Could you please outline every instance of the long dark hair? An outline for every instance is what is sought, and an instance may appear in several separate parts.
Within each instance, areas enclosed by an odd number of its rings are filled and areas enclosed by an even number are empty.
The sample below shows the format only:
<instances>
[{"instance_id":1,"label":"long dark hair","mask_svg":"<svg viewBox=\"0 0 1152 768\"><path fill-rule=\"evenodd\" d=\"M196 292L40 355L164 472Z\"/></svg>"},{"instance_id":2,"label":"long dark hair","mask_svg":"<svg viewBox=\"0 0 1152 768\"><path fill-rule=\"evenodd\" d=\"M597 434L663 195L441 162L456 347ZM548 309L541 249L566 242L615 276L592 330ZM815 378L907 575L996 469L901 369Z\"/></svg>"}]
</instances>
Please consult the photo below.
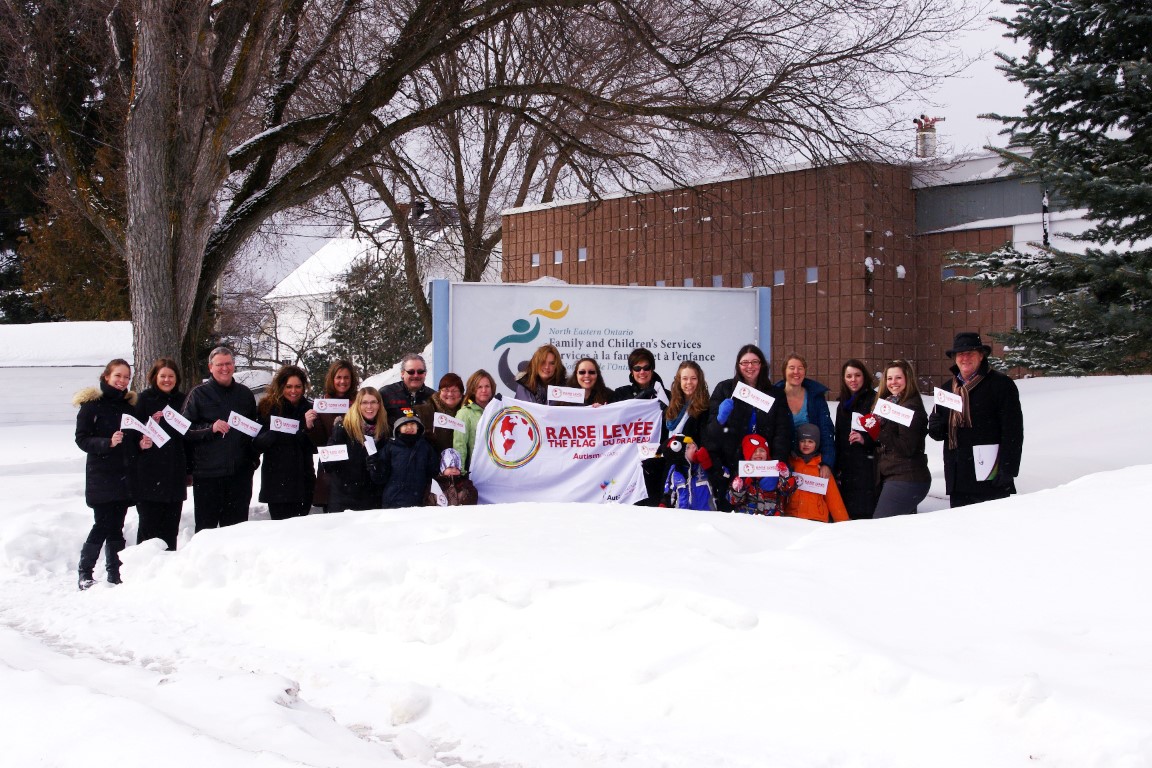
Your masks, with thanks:
<instances>
[{"instance_id":1,"label":"long dark hair","mask_svg":"<svg viewBox=\"0 0 1152 768\"><path fill-rule=\"evenodd\" d=\"M845 375L848 368L856 368L862 372L864 381L863 386L861 391L875 392L875 384L874 379L866 364L858 359L853 358L846 361L841 368L839 401L843 403L852 397L854 393L848 388L844 381Z\"/></svg>"},{"instance_id":2,"label":"long dark hair","mask_svg":"<svg viewBox=\"0 0 1152 768\"><path fill-rule=\"evenodd\" d=\"M768 362L762 350L756 344L746 344L740 348L737 354L734 367L734 378L737 383L743 381L739 363L741 358L750 353L759 358L761 364L755 385L756 390L767 392L772 388L770 372Z\"/></svg>"},{"instance_id":3,"label":"long dark hair","mask_svg":"<svg viewBox=\"0 0 1152 768\"><path fill-rule=\"evenodd\" d=\"M176 379L174 391L180 391L180 387L182 379L180 371L176 361L169 357L160 357L154 361L147 375L146 379L149 385L154 388L158 388L157 379L159 372L164 368L169 368L174 372Z\"/></svg>"},{"instance_id":4,"label":"long dark hair","mask_svg":"<svg viewBox=\"0 0 1152 768\"><path fill-rule=\"evenodd\" d=\"M283 413L284 407L284 389L289 379L293 377L299 378L306 393L308 386L308 378L306 372L300 367L293 365L287 365L282 367L275 373L267 391L259 403L259 412L262 417L268 417L275 408Z\"/></svg>"},{"instance_id":5,"label":"long dark hair","mask_svg":"<svg viewBox=\"0 0 1152 768\"><path fill-rule=\"evenodd\" d=\"M345 396L350 400L354 400L359 387L359 378L355 365L347 359L336 359L331 363L326 374L324 385L324 391L325 397L336 397L338 393L335 388L335 377L342 370L349 370L351 379L348 392Z\"/></svg>"},{"instance_id":6,"label":"long dark hair","mask_svg":"<svg viewBox=\"0 0 1152 768\"><path fill-rule=\"evenodd\" d=\"M566 383L567 387L581 388L577 372L582 365L591 363L596 371L596 382L585 396L585 404L607 404L611 399L612 393L604 382L602 371L596 359L585 356L576 362Z\"/></svg>"}]
</instances>

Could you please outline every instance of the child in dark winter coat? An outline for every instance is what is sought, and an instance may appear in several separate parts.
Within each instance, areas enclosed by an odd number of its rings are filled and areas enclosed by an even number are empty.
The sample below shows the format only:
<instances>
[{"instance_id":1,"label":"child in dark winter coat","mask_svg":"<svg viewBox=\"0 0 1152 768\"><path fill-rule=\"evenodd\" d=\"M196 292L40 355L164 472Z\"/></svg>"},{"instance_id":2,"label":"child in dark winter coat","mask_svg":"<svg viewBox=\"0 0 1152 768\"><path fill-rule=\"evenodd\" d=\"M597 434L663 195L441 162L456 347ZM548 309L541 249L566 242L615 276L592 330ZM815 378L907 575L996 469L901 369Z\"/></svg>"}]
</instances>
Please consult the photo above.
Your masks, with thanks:
<instances>
[{"instance_id":1,"label":"child in dark winter coat","mask_svg":"<svg viewBox=\"0 0 1152 768\"><path fill-rule=\"evenodd\" d=\"M409 410L404 410L402 417L397 420L394 429L394 435L368 460L369 474L374 482L383 486L382 509L423 506L432 479L438 474L439 462L436 451L424 437L424 427L420 419Z\"/></svg>"},{"instance_id":2,"label":"child in dark winter coat","mask_svg":"<svg viewBox=\"0 0 1152 768\"><path fill-rule=\"evenodd\" d=\"M762 477L746 477L738 476L732 480L728 496L733 511L746 514L777 515L783 510L786 501L796 484L786 463L777 462L778 475ZM744 437L742 443L742 451L745 461L768 461L769 457L768 444L764 437L757 434L749 434Z\"/></svg>"},{"instance_id":3,"label":"child in dark winter coat","mask_svg":"<svg viewBox=\"0 0 1152 768\"><path fill-rule=\"evenodd\" d=\"M662 506L680 508L714 511L716 509L707 473L712 464L707 451L702 447L697 446L692 438L684 435L674 435L665 444L662 454L669 466L664 487Z\"/></svg>"}]
</instances>

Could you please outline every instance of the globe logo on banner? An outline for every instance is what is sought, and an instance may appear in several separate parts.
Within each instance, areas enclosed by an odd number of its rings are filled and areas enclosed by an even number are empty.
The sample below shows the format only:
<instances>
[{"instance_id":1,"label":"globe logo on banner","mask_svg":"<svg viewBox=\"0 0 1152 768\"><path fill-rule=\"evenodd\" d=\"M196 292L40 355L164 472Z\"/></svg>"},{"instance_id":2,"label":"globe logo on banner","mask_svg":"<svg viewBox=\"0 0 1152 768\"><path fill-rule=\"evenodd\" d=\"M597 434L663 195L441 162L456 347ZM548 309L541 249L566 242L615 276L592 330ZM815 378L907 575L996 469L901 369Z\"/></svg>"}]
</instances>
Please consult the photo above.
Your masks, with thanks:
<instances>
[{"instance_id":1,"label":"globe logo on banner","mask_svg":"<svg viewBox=\"0 0 1152 768\"><path fill-rule=\"evenodd\" d=\"M540 430L533 416L521 407L509 405L492 422L489 428L487 438L488 454L496 465L505 469L516 469L524 466L536 456L540 448Z\"/></svg>"}]
</instances>

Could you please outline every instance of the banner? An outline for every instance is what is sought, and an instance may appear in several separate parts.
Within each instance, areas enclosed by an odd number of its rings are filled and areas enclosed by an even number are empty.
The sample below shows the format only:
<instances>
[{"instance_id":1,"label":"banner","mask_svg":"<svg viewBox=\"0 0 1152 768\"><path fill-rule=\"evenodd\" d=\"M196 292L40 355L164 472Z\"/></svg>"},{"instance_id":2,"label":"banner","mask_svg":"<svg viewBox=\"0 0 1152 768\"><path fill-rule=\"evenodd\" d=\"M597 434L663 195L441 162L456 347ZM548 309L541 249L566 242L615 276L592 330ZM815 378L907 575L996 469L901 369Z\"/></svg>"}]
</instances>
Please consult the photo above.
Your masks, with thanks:
<instances>
[{"instance_id":1,"label":"banner","mask_svg":"<svg viewBox=\"0 0 1152 768\"><path fill-rule=\"evenodd\" d=\"M588 407L544 406L517 400L492 400L477 426L476 444L472 451L470 478L477 487L481 504L532 501L632 504L647 498L638 446L659 444L662 411L656 400L629 400L596 408Z\"/></svg>"}]
</instances>

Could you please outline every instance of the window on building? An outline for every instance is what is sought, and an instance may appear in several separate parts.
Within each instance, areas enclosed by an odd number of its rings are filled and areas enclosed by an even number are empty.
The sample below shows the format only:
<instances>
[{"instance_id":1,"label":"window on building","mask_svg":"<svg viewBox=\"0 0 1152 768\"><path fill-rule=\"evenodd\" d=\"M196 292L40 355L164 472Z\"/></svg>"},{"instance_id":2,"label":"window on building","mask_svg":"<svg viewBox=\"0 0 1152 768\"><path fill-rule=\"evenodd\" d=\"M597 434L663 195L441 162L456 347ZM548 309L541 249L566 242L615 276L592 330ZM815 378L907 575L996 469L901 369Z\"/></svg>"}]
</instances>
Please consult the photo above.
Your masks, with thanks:
<instances>
[{"instance_id":1,"label":"window on building","mask_svg":"<svg viewBox=\"0 0 1152 768\"><path fill-rule=\"evenodd\" d=\"M562 264L563 260L563 250L554 250L554 264Z\"/></svg>"},{"instance_id":2,"label":"window on building","mask_svg":"<svg viewBox=\"0 0 1152 768\"><path fill-rule=\"evenodd\" d=\"M683 283L684 287L694 287L694 278L685 278Z\"/></svg>"},{"instance_id":3,"label":"window on building","mask_svg":"<svg viewBox=\"0 0 1152 768\"><path fill-rule=\"evenodd\" d=\"M946 280L955 277L957 273L956 267L944 266L941 270L941 279Z\"/></svg>"},{"instance_id":4,"label":"window on building","mask_svg":"<svg viewBox=\"0 0 1152 768\"><path fill-rule=\"evenodd\" d=\"M583 262L587 261L588 257L588 249L585 247L579 247L578 250L578 261Z\"/></svg>"},{"instance_id":5,"label":"window on building","mask_svg":"<svg viewBox=\"0 0 1152 768\"><path fill-rule=\"evenodd\" d=\"M754 276L752 272L746 272L742 274L742 287L749 288L754 286Z\"/></svg>"},{"instance_id":6,"label":"window on building","mask_svg":"<svg viewBox=\"0 0 1152 768\"><path fill-rule=\"evenodd\" d=\"M531 257L531 267L539 267L541 262L540 253L533 253Z\"/></svg>"},{"instance_id":7,"label":"window on building","mask_svg":"<svg viewBox=\"0 0 1152 768\"><path fill-rule=\"evenodd\" d=\"M658 280L654 283L656 287L665 287L665 281L663 280Z\"/></svg>"},{"instance_id":8,"label":"window on building","mask_svg":"<svg viewBox=\"0 0 1152 768\"><path fill-rule=\"evenodd\" d=\"M806 283L813 284L818 282L818 267L807 267L806 270Z\"/></svg>"},{"instance_id":9,"label":"window on building","mask_svg":"<svg viewBox=\"0 0 1152 768\"><path fill-rule=\"evenodd\" d=\"M713 275L711 283L712 287L716 288L723 287L723 275Z\"/></svg>"},{"instance_id":10,"label":"window on building","mask_svg":"<svg viewBox=\"0 0 1152 768\"><path fill-rule=\"evenodd\" d=\"M783 286L785 283L785 270L774 270L773 286Z\"/></svg>"},{"instance_id":11,"label":"window on building","mask_svg":"<svg viewBox=\"0 0 1152 768\"><path fill-rule=\"evenodd\" d=\"M1019 321L1020 330L1030 330L1049 331L1053 329L1054 323L1048 311L1038 303L1044 293L1042 288L1031 287L1018 291Z\"/></svg>"},{"instance_id":12,"label":"window on building","mask_svg":"<svg viewBox=\"0 0 1152 768\"><path fill-rule=\"evenodd\" d=\"M332 301L325 301L323 304L323 315L324 321L334 321L336 317L336 304Z\"/></svg>"}]
</instances>

